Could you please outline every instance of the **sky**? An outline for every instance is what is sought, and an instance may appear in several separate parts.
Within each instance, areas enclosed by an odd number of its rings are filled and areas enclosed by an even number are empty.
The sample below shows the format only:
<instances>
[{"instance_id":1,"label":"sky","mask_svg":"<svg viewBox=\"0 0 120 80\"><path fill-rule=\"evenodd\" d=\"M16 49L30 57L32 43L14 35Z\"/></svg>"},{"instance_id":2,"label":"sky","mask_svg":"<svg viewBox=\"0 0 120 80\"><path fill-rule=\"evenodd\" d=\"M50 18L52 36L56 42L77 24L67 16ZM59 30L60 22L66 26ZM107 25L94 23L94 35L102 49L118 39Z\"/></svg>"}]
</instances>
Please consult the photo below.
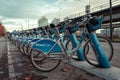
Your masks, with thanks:
<instances>
[{"instance_id":1,"label":"sky","mask_svg":"<svg viewBox=\"0 0 120 80\"><path fill-rule=\"evenodd\" d=\"M66 17L70 15L72 15L80 12L84 12L85 10L85 6L89 4L89 0L0 0L0 22L5 26L6 30L10 31L17 30L28 29L28 22L29 24L29 28L39 27L38 26L38 19L39 19L43 16L47 17L47 18L49 22L49 23L55 18L53 17L58 17L59 19L59 16L62 21L65 17ZM105 3L109 2L109 0L90 0L91 9L92 8L96 6L98 6Z\"/></svg>"}]
</instances>

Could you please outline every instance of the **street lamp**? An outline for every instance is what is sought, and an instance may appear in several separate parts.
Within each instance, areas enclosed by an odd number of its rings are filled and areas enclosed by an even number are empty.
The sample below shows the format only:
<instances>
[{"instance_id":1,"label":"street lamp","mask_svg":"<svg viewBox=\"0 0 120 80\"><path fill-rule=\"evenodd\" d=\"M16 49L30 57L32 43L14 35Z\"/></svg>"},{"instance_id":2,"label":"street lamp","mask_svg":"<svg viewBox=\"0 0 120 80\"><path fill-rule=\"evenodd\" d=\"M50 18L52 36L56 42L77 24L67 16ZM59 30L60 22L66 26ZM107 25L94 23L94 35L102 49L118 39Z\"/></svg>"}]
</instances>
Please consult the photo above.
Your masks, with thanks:
<instances>
[{"instance_id":1,"label":"street lamp","mask_svg":"<svg viewBox=\"0 0 120 80\"><path fill-rule=\"evenodd\" d=\"M86 9L85 13L86 12L88 16L90 12L90 0L87 2L89 2L88 6L87 4L85 8Z\"/></svg>"},{"instance_id":2,"label":"street lamp","mask_svg":"<svg viewBox=\"0 0 120 80\"><path fill-rule=\"evenodd\" d=\"M29 20L25 20L28 28L29 30Z\"/></svg>"},{"instance_id":3,"label":"street lamp","mask_svg":"<svg viewBox=\"0 0 120 80\"><path fill-rule=\"evenodd\" d=\"M23 30L23 25L22 24L18 24L21 26L21 30Z\"/></svg>"},{"instance_id":4,"label":"street lamp","mask_svg":"<svg viewBox=\"0 0 120 80\"><path fill-rule=\"evenodd\" d=\"M61 12L62 8L60 8L59 11L59 19L61 16Z\"/></svg>"},{"instance_id":5,"label":"street lamp","mask_svg":"<svg viewBox=\"0 0 120 80\"><path fill-rule=\"evenodd\" d=\"M90 4L90 0L89 1L89 6Z\"/></svg>"}]
</instances>

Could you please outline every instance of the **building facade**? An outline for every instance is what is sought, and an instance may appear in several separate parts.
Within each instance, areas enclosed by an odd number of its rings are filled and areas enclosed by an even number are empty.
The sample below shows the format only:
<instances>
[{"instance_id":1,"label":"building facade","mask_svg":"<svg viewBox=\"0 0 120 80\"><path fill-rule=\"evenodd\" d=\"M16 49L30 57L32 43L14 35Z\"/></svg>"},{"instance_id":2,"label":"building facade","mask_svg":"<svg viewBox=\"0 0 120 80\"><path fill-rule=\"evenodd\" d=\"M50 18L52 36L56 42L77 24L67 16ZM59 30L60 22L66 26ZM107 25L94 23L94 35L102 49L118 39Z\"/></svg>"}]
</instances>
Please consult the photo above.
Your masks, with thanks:
<instances>
[{"instance_id":1,"label":"building facade","mask_svg":"<svg viewBox=\"0 0 120 80\"><path fill-rule=\"evenodd\" d=\"M42 16L38 21L38 27L42 27L48 25L48 19L44 16Z\"/></svg>"},{"instance_id":2,"label":"building facade","mask_svg":"<svg viewBox=\"0 0 120 80\"><path fill-rule=\"evenodd\" d=\"M60 18L56 18L56 16L52 21L53 24L58 24L60 22Z\"/></svg>"}]
</instances>

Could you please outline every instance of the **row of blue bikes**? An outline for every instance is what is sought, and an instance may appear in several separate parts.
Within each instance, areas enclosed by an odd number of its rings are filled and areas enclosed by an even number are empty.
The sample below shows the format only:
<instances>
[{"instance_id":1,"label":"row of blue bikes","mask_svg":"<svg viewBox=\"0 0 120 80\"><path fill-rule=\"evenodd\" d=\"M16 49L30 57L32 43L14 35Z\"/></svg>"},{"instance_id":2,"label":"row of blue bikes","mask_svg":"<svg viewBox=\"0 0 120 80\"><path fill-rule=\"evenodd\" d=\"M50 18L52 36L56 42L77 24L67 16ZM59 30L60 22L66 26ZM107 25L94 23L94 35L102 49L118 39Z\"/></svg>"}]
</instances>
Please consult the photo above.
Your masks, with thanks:
<instances>
[{"instance_id":1,"label":"row of blue bikes","mask_svg":"<svg viewBox=\"0 0 120 80\"><path fill-rule=\"evenodd\" d=\"M82 18L82 20L74 22L76 21L72 19L69 19L65 21L58 24L51 24L44 27L41 27L28 30L20 31L14 31L8 34L8 37L14 45L16 45L22 54L29 57L33 66L39 70L44 72L48 72L53 70L58 67L61 62L61 61L70 62L75 60L76 61L86 61L91 65L96 66L94 67L110 68L111 66L110 62L113 56L114 50L113 52L113 47L110 41L107 39L101 36L97 36L95 32L97 30L101 28L102 24L102 18L96 16L90 17L91 16ZM75 34L78 30L79 32L79 36Z\"/></svg>"}]
</instances>

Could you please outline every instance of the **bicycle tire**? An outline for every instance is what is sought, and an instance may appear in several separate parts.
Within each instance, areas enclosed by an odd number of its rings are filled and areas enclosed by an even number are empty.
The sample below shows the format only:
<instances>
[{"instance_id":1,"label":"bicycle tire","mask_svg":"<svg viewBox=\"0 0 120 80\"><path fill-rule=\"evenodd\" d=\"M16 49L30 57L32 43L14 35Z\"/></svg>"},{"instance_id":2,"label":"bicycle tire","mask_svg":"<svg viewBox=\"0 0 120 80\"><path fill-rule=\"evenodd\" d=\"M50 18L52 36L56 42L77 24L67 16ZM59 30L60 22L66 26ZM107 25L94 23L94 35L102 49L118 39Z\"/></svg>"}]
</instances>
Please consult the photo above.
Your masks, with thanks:
<instances>
[{"instance_id":1,"label":"bicycle tire","mask_svg":"<svg viewBox=\"0 0 120 80\"><path fill-rule=\"evenodd\" d=\"M72 45L71 48L69 48L70 46L67 45L72 44L71 39L67 40L67 41L65 45L66 48L69 49L71 49L72 51L73 47Z\"/></svg>"},{"instance_id":2,"label":"bicycle tire","mask_svg":"<svg viewBox=\"0 0 120 80\"><path fill-rule=\"evenodd\" d=\"M32 49L30 53L30 59L33 66L38 70L44 72L49 72L57 68L59 65L61 61L62 60L57 60L56 64L55 62L51 63L50 62L50 61L54 61L49 59L47 60L49 61L45 62L47 59L47 57L43 56L45 55L43 52L36 49ZM34 53L36 53L35 51L38 51L39 53L40 55L41 53L41 59L37 59L35 58L34 60L34 57L37 57L40 58L38 57L38 53L37 56L36 55L34 56ZM45 64L45 66L41 66L44 65Z\"/></svg>"},{"instance_id":3,"label":"bicycle tire","mask_svg":"<svg viewBox=\"0 0 120 80\"><path fill-rule=\"evenodd\" d=\"M101 67L98 61L98 57L97 57L98 56L94 50L92 54L92 51L90 52L89 50L87 54L85 52L86 51L86 47L87 45L91 46L92 48L94 48L91 43L92 43L90 39L86 43L83 49L83 54L84 54L84 56L87 62L92 65L97 67ZM100 41L101 45L103 47L104 51L107 50L105 53L106 53L106 55L109 61L111 61L113 57L113 54L114 54L114 49L113 49L113 46L112 43L107 39L101 36L97 36L98 37L98 39ZM95 55L95 58L96 58L96 62L95 59L93 59ZM109 52L109 55L107 54L108 53L108 51L111 51ZM110 45L106 47L106 45ZM103 39L100 41L100 39ZM101 43L103 42L104 44ZM104 41L106 41L105 43ZM93 49L91 49L91 50L93 50ZM105 48L108 48L108 49ZM103 40L105 40L103 41ZM108 49L110 49L108 50ZM90 57L90 56L92 56ZM107 43L107 44L106 44ZM104 45L104 46L103 45ZM90 48L90 47L89 47ZM90 49L89 49L90 50Z\"/></svg>"},{"instance_id":4,"label":"bicycle tire","mask_svg":"<svg viewBox=\"0 0 120 80\"><path fill-rule=\"evenodd\" d=\"M28 49L28 45L24 45L23 48L24 52L26 56L30 56L28 54L27 47Z\"/></svg>"},{"instance_id":5,"label":"bicycle tire","mask_svg":"<svg viewBox=\"0 0 120 80\"><path fill-rule=\"evenodd\" d=\"M71 39L69 39L66 44L67 45L65 45L68 51L68 49L73 50L74 48L74 47L71 41ZM72 53L72 58L76 60L79 60L77 52L73 52L75 53ZM85 38L83 42L82 43L81 47L79 48L82 48L82 50L85 44L83 44L84 41L85 41L86 43L87 40ZM86 51L86 55L88 53L89 49L89 45L85 48L88 49ZM72 48L68 48L71 47L68 45L72 45ZM77 37L78 42L79 41L79 37Z\"/></svg>"},{"instance_id":6,"label":"bicycle tire","mask_svg":"<svg viewBox=\"0 0 120 80\"><path fill-rule=\"evenodd\" d=\"M24 55L25 55L23 48L23 44L20 44L18 48L19 48L20 52Z\"/></svg>"},{"instance_id":7,"label":"bicycle tire","mask_svg":"<svg viewBox=\"0 0 120 80\"><path fill-rule=\"evenodd\" d=\"M31 44L28 44L28 46L27 50L29 57L30 55L30 53L32 49Z\"/></svg>"}]
</instances>

